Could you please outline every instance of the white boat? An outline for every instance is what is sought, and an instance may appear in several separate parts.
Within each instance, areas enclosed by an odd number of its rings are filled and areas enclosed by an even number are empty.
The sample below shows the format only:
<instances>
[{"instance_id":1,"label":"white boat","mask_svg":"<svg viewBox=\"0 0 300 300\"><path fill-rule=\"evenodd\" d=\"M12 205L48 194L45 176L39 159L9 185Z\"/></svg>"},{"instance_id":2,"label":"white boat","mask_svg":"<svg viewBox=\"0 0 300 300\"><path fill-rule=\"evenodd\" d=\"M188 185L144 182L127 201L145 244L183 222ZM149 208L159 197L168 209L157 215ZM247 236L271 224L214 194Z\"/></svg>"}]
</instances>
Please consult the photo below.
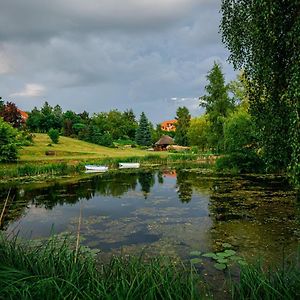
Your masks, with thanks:
<instances>
[{"instance_id":1,"label":"white boat","mask_svg":"<svg viewBox=\"0 0 300 300\"><path fill-rule=\"evenodd\" d=\"M138 168L140 167L140 163L119 163L119 167L120 169L131 168Z\"/></svg>"},{"instance_id":2,"label":"white boat","mask_svg":"<svg viewBox=\"0 0 300 300\"><path fill-rule=\"evenodd\" d=\"M86 171L99 172L104 172L108 171L108 167L107 166L91 165L85 165L85 167Z\"/></svg>"}]
</instances>

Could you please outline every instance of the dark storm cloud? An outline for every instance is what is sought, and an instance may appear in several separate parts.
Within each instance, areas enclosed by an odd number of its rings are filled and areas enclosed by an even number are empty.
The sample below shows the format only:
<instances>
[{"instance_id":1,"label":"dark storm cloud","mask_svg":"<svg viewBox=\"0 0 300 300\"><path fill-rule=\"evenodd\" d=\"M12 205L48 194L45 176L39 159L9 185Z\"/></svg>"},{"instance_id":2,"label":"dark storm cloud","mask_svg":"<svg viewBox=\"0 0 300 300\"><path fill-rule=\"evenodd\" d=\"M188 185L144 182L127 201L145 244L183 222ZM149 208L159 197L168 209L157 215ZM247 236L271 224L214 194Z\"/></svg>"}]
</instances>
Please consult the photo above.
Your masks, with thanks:
<instances>
[{"instance_id":1,"label":"dark storm cloud","mask_svg":"<svg viewBox=\"0 0 300 300\"><path fill-rule=\"evenodd\" d=\"M221 43L218 31L220 1L208 0L87 0L54 0L50 1L34 0L2 0L0 6L0 90L3 97L13 97L16 102L25 109L30 109L35 105L39 105L46 99L53 104L60 103L64 109L73 109L79 111L85 109L92 112L116 108L123 109L131 107L138 113L145 111L154 122L174 117L177 106L186 105L191 109L194 115L201 113L194 98L203 94L207 73L215 60L220 61L228 78L233 79L233 72L226 62L227 53ZM187 99L186 101L171 101L170 98Z\"/></svg>"}]
</instances>

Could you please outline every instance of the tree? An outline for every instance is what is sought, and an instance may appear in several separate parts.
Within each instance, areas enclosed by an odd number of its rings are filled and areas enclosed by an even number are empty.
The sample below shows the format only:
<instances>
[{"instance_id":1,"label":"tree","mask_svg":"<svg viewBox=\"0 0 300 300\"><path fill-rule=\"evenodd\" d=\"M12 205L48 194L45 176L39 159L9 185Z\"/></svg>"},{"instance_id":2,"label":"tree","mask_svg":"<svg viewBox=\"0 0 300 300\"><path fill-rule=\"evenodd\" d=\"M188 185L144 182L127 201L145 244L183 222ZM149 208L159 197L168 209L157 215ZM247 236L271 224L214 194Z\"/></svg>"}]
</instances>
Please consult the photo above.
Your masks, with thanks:
<instances>
[{"instance_id":1,"label":"tree","mask_svg":"<svg viewBox=\"0 0 300 300\"><path fill-rule=\"evenodd\" d=\"M226 119L224 126L224 148L227 155L223 158L220 159L226 166L232 169L236 169L242 172L246 172L261 171L263 167L263 163L260 158L258 154L258 142L257 131L256 126L250 114L242 107L240 107ZM217 162L217 165L220 165L220 162Z\"/></svg>"},{"instance_id":2,"label":"tree","mask_svg":"<svg viewBox=\"0 0 300 300\"><path fill-rule=\"evenodd\" d=\"M26 124L29 130L30 130L33 132L39 132L41 127L41 121L42 115L40 111L40 110L37 109L37 107L33 107L35 108L30 112L29 113L28 120L27 118Z\"/></svg>"},{"instance_id":3,"label":"tree","mask_svg":"<svg viewBox=\"0 0 300 300\"><path fill-rule=\"evenodd\" d=\"M208 116L211 126L211 133L210 135L212 147L218 152L223 151L223 125L225 119L233 109L234 107L233 101L229 98L228 93L228 87L225 83L224 75L219 64L215 62L212 69L207 75L207 79L209 83L205 87L207 94L199 98L200 100L200 106L204 107Z\"/></svg>"},{"instance_id":4,"label":"tree","mask_svg":"<svg viewBox=\"0 0 300 300\"><path fill-rule=\"evenodd\" d=\"M58 144L59 140L59 131L56 129L51 128L48 133L48 135L52 141L53 143Z\"/></svg>"},{"instance_id":5,"label":"tree","mask_svg":"<svg viewBox=\"0 0 300 300\"><path fill-rule=\"evenodd\" d=\"M222 16L221 28L223 41L231 53L229 58L236 69L244 67L246 76L251 84L249 89L250 111L254 118L260 133L260 142L263 147L265 160L270 170L285 170L288 166L296 185L300 186L300 89L300 33L300 4L299 0L259 1L229 0L222 0Z\"/></svg>"},{"instance_id":6,"label":"tree","mask_svg":"<svg viewBox=\"0 0 300 300\"><path fill-rule=\"evenodd\" d=\"M24 121L20 112L14 102L8 102L7 103L3 105L1 110L0 113L0 117L2 117L4 121L9 123L15 128L20 128L24 125Z\"/></svg>"},{"instance_id":7,"label":"tree","mask_svg":"<svg viewBox=\"0 0 300 300\"><path fill-rule=\"evenodd\" d=\"M17 137L18 131L15 129L1 118L0 119L0 162L13 162L17 160L18 156L18 151L16 143L16 139Z\"/></svg>"},{"instance_id":8,"label":"tree","mask_svg":"<svg viewBox=\"0 0 300 300\"><path fill-rule=\"evenodd\" d=\"M204 115L197 118L195 118L191 119L190 126L188 130L188 136L189 144L192 146L198 146L203 151L209 147L209 142L208 135L210 131L210 124L208 120L208 115Z\"/></svg>"},{"instance_id":9,"label":"tree","mask_svg":"<svg viewBox=\"0 0 300 300\"><path fill-rule=\"evenodd\" d=\"M179 145L186 146L188 145L188 130L190 126L190 122L191 116L188 109L185 107L179 107L177 110L176 115L177 124L176 122L175 142Z\"/></svg>"},{"instance_id":10,"label":"tree","mask_svg":"<svg viewBox=\"0 0 300 300\"><path fill-rule=\"evenodd\" d=\"M136 131L136 134L135 139L137 144L143 146L150 146L151 144L151 135L149 123L147 118L144 112L143 111L140 117L139 125Z\"/></svg>"}]
</instances>

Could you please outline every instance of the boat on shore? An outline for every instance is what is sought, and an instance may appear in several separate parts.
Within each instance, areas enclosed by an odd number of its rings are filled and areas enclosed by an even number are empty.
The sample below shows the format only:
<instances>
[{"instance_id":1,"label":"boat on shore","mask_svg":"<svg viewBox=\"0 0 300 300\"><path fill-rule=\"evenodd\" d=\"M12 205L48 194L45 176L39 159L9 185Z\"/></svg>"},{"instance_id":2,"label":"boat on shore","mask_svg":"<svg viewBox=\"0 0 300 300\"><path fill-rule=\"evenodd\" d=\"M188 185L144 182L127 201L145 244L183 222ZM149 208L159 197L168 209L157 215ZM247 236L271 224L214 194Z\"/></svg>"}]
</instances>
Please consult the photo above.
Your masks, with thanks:
<instances>
[{"instance_id":1,"label":"boat on shore","mask_svg":"<svg viewBox=\"0 0 300 300\"><path fill-rule=\"evenodd\" d=\"M119 168L122 169L138 168L140 167L140 163L119 163Z\"/></svg>"},{"instance_id":2,"label":"boat on shore","mask_svg":"<svg viewBox=\"0 0 300 300\"><path fill-rule=\"evenodd\" d=\"M108 171L108 167L107 166L91 165L85 165L85 168L87 172L104 172Z\"/></svg>"}]
</instances>

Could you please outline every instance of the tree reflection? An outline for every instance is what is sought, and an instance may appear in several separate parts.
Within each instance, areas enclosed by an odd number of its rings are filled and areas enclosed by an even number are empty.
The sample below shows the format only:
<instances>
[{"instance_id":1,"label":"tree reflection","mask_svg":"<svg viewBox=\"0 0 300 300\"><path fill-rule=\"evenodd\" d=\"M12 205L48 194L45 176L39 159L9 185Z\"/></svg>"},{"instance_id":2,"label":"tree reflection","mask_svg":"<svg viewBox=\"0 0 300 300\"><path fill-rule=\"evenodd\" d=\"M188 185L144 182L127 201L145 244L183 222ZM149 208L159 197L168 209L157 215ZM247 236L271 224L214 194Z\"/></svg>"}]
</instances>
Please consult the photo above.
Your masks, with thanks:
<instances>
[{"instance_id":1,"label":"tree reflection","mask_svg":"<svg viewBox=\"0 0 300 300\"><path fill-rule=\"evenodd\" d=\"M184 171L178 171L177 174L177 193L179 198L182 203L187 203L191 201L193 193L193 190L191 181L189 179L189 173Z\"/></svg>"},{"instance_id":2,"label":"tree reflection","mask_svg":"<svg viewBox=\"0 0 300 300\"><path fill-rule=\"evenodd\" d=\"M153 173L151 172L143 172L139 174L138 179L139 182L141 186L141 189L143 192L146 200L148 194L150 193L150 189L152 188L155 183L155 178Z\"/></svg>"}]
</instances>

